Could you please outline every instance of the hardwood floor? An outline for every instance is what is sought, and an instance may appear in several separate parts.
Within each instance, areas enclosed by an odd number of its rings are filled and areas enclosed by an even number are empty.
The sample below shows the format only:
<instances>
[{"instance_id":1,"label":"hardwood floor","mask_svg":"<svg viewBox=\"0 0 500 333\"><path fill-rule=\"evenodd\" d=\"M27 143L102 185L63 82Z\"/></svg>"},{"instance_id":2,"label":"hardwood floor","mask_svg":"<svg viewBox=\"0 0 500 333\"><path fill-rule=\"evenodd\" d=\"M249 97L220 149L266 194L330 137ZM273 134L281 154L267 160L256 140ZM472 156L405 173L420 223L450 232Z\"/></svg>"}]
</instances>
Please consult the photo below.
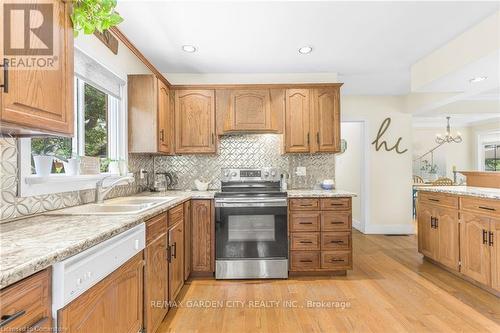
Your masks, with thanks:
<instances>
[{"instance_id":1,"label":"hardwood floor","mask_svg":"<svg viewBox=\"0 0 500 333\"><path fill-rule=\"evenodd\" d=\"M191 280L183 289L178 306L171 309L159 329L160 333L173 332L281 332L285 333L302 332L500 332L500 299L423 260L421 255L417 253L415 236L402 236L364 235L358 232L353 232L354 256L354 269L344 277L305 277L277 280L218 281L208 279ZM308 301L322 302L334 302L316 308L308 307ZM241 301L245 303L237 304L229 301ZM289 300L288 307L283 303ZM252 303L265 301L269 303Z\"/></svg>"}]
</instances>

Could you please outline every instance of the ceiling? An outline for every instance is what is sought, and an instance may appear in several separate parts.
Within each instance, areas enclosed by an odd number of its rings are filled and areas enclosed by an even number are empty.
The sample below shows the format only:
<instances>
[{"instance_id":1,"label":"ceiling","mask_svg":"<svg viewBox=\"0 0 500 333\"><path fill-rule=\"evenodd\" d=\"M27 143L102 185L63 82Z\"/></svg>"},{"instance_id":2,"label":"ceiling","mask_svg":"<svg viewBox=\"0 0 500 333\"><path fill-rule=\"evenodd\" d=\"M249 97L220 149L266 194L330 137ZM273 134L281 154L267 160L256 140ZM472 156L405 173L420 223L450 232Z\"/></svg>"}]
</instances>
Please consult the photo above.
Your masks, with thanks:
<instances>
[{"instance_id":1,"label":"ceiling","mask_svg":"<svg viewBox=\"0 0 500 333\"><path fill-rule=\"evenodd\" d=\"M386 95L405 94L410 91L410 66L419 59L477 23L500 8L498 2L316 2L238 1L222 2L206 1L202 2L182 1L173 2L157 1L119 1L118 10L125 20L119 27L129 38L162 73L338 73L340 81L345 82L343 92L350 94L382 94ZM306 45L313 46L313 52L307 55L298 54L298 48ZM195 45L198 50L194 53L182 52L181 47L186 44Z\"/></svg>"}]
</instances>

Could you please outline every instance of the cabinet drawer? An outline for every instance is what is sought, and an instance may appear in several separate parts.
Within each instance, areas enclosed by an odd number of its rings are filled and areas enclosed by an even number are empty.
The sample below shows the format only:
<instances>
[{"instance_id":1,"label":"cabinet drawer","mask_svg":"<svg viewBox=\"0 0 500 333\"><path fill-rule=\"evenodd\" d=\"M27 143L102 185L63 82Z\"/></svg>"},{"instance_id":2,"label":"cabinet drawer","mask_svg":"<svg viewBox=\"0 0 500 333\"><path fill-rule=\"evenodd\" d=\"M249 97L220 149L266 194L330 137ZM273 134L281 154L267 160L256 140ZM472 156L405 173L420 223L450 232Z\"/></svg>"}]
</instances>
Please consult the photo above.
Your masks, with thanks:
<instances>
[{"instance_id":1,"label":"cabinet drawer","mask_svg":"<svg viewBox=\"0 0 500 333\"><path fill-rule=\"evenodd\" d=\"M321 250L349 250L351 246L351 232L323 232L321 235Z\"/></svg>"},{"instance_id":2,"label":"cabinet drawer","mask_svg":"<svg viewBox=\"0 0 500 333\"><path fill-rule=\"evenodd\" d=\"M317 199L312 198L309 198L305 199L291 199L289 200L289 204L290 210L318 210L319 208L319 200Z\"/></svg>"},{"instance_id":3,"label":"cabinet drawer","mask_svg":"<svg viewBox=\"0 0 500 333\"><path fill-rule=\"evenodd\" d=\"M448 206L452 208L458 208L458 196L448 195L439 193L423 192L419 192L418 196L419 198L419 202L422 203L428 203L438 205Z\"/></svg>"},{"instance_id":4,"label":"cabinet drawer","mask_svg":"<svg viewBox=\"0 0 500 333\"><path fill-rule=\"evenodd\" d=\"M311 232L309 233L304 232L300 233L291 233L291 250L320 250L320 232Z\"/></svg>"},{"instance_id":5,"label":"cabinet drawer","mask_svg":"<svg viewBox=\"0 0 500 333\"><path fill-rule=\"evenodd\" d=\"M461 197L461 209L465 210L474 211L480 213L489 214L493 214L497 216L500 214L500 201L494 200L490 200L481 198L465 197Z\"/></svg>"},{"instance_id":6,"label":"cabinet drawer","mask_svg":"<svg viewBox=\"0 0 500 333\"><path fill-rule=\"evenodd\" d=\"M168 225L169 227L174 225L183 219L184 215L183 210L184 212L183 205L184 204L181 204L173 208L168 211Z\"/></svg>"},{"instance_id":7,"label":"cabinet drawer","mask_svg":"<svg viewBox=\"0 0 500 333\"><path fill-rule=\"evenodd\" d=\"M320 201L320 206L321 210L347 210L351 208L351 198L322 198Z\"/></svg>"},{"instance_id":8,"label":"cabinet drawer","mask_svg":"<svg viewBox=\"0 0 500 333\"><path fill-rule=\"evenodd\" d=\"M351 230L352 216L350 211L337 212L333 212L329 211L330 212L321 212L321 230L324 231L349 230Z\"/></svg>"},{"instance_id":9,"label":"cabinet drawer","mask_svg":"<svg viewBox=\"0 0 500 333\"><path fill-rule=\"evenodd\" d=\"M292 232L299 231L320 231L320 212L304 212L302 213L290 213L290 229Z\"/></svg>"},{"instance_id":10,"label":"cabinet drawer","mask_svg":"<svg viewBox=\"0 0 500 333\"><path fill-rule=\"evenodd\" d=\"M292 271L311 270L320 269L320 251L291 251L290 268Z\"/></svg>"},{"instance_id":11,"label":"cabinet drawer","mask_svg":"<svg viewBox=\"0 0 500 333\"><path fill-rule=\"evenodd\" d=\"M52 322L50 309L51 303L50 284L51 286L50 274L50 270L45 270L14 284L4 289L0 292L1 303L0 304L0 311L1 321L4 325L0 330L5 331L15 331L24 332L49 330ZM8 315L12 319L9 321Z\"/></svg>"},{"instance_id":12,"label":"cabinet drawer","mask_svg":"<svg viewBox=\"0 0 500 333\"><path fill-rule=\"evenodd\" d=\"M352 269L352 255L350 251L321 251L321 268L326 269Z\"/></svg>"},{"instance_id":13,"label":"cabinet drawer","mask_svg":"<svg viewBox=\"0 0 500 333\"><path fill-rule=\"evenodd\" d=\"M150 219L150 220L146 221L146 246L153 242L156 239L163 234L167 233L167 228L166 213L164 213Z\"/></svg>"}]
</instances>

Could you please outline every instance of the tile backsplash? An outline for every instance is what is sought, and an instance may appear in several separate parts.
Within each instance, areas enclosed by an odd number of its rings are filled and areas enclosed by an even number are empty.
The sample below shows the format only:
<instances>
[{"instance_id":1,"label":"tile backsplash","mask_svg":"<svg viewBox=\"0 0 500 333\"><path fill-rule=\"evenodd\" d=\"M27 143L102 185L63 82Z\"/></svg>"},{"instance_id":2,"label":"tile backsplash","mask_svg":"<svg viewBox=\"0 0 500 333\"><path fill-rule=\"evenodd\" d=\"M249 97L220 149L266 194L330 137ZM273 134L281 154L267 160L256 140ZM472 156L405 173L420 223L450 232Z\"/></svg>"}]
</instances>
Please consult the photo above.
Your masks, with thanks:
<instances>
[{"instance_id":1,"label":"tile backsplash","mask_svg":"<svg viewBox=\"0 0 500 333\"><path fill-rule=\"evenodd\" d=\"M178 189L194 189L194 179L200 179L204 181L211 181L209 189L220 189L220 174L221 168L262 167L276 167L290 175L289 187L294 188L312 188L325 178L334 178L335 168L335 158L333 154L281 154L282 136L271 134L246 134L242 135L230 135L221 137L217 155L197 155L155 156L140 154L129 154L129 168L136 178L136 182L131 185L117 187L109 194L110 198L138 193L147 189L147 180L140 180L139 173L140 168L146 170L151 174L153 170L153 164L156 171L169 171L174 174L177 181L173 188ZM57 209L88 203L94 200L94 190L86 190L28 197L17 197L18 173L18 159L17 140L12 138L0 137L0 178L2 191L0 201L0 223L9 221L13 219ZM307 173L305 177L295 175L295 171L298 166L306 167Z\"/></svg>"},{"instance_id":2,"label":"tile backsplash","mask_svg":"<svg viewBox=\"0 0 500 333\"><path fill-rule=\"evenodd\" d=\"M289 184L293 188L311 188L326 178L334 178L335 158L333 154L281 154L282 136L273 134L246 134L242 135L227 135L221 137L217 155L185 155L156 157L154 165L156 171L171 171L177 179L174 189L194 189L194 179L206 181L211 181L209 189L220 189L221 168L264 167L275 167L289 174L291 178ZM295 171L298 166L306 167L307 173L305 177L295 175Z\"/></svg>"}]
</instances>

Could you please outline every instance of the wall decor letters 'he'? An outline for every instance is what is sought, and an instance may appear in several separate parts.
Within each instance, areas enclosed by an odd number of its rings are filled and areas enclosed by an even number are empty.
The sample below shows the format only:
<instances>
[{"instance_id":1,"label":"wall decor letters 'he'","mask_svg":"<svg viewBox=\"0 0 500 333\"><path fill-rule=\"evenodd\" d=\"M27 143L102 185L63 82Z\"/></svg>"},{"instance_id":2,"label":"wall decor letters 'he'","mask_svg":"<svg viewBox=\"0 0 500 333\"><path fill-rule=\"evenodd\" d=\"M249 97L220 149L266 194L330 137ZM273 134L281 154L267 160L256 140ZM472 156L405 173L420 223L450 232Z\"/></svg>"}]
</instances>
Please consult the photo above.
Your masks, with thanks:
<instances>
[{"instance_id":1,"label":"wall decor letters 'he'","mask_svg":"<svg viewBox=\"0 0 500 333\"><path fill-rule=\"evenodd\" d=\"M386 118L382 123L378 131L376 139L371 143L375 145L376 152L377 151L381 150L382 145L386 151L388 151L395 150L397 154L402 154L408 151L408 149L400 150L399 144L400 145L402 138L403 137L399 137L395 144L390 149L388 146L387 142L381 139L389 127L391 122L391 118Z\"/></svg>"}]
</instances>

